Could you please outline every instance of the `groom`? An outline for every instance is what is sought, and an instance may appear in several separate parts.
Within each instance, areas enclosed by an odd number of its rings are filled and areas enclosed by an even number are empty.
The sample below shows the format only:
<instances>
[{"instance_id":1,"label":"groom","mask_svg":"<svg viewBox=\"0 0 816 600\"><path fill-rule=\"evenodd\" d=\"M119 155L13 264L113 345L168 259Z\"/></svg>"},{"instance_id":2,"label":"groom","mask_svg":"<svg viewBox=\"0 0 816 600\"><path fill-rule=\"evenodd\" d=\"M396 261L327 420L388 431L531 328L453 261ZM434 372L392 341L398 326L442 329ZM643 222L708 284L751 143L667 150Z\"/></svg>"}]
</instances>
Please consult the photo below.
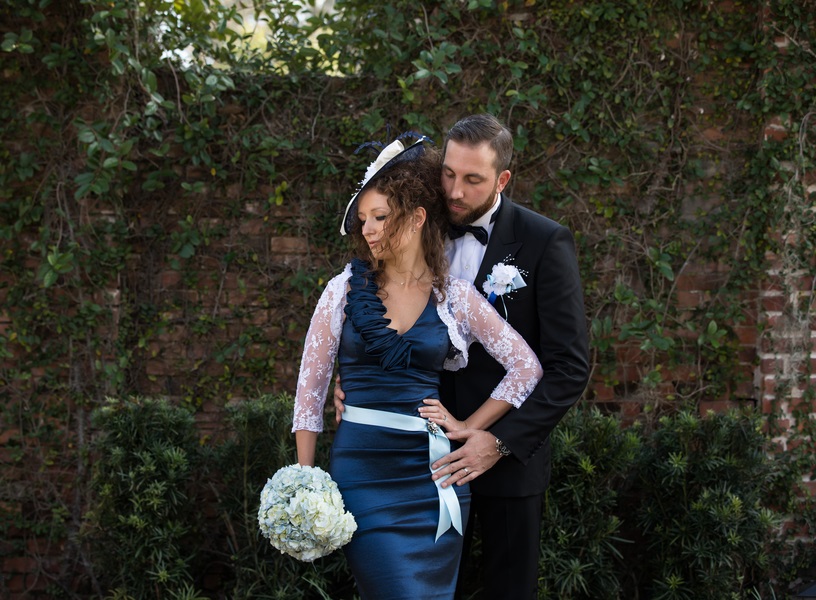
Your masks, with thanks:
<instances>
[{"instance_id":1,"label":"groom","mask_svg":"<svg viewBox=\"0 0 816 600\"><path fill-rule=\"evenodd\" d=\"M466 543L476 520L481 527L483 597L489 599L525 599L536 598L543 495L550 479L550 433L584 391L589 375L587 328L573 236L568 229L543 216L515 204L501 193L511 177L509 168L513 147L512 133L489 113L464 117L449 130L444 143L442 182L446 193L452 229L447 247L451 275L472 281L479 291L498 262L518 268L526 285L492 300L496 309L522 335L538 356L545 373L537 388L518 410L511 411L487 431L469 430L448 433L448 437L465 445L433 464L435 479L451 473L444 486L470 482L472 495L471 514ZM505 370L478 343L470 347L468 367L449 375L443 383L442 401L458 419L469 415L481 404L502 378Z\"/></svg>"}]
</instances>

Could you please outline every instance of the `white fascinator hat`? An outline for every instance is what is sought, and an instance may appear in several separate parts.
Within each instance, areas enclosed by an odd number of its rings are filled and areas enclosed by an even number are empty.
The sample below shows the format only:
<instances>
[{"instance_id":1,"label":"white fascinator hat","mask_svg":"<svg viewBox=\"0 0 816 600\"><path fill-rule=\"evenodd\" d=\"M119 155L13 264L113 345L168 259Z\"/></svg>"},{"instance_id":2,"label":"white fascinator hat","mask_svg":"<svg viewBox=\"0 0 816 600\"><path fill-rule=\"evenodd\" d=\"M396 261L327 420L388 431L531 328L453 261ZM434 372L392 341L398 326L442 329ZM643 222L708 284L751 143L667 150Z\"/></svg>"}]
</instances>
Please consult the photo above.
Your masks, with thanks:
<instances>
[{"instance_id":1,"label":"white fascinator hat","mask_svg":"<svg viewBox=\"0 0 816 600\"><path fill-rule=\"evenodd\" d=\"M409 132L403 134L382 149L376 159L369 165L359 186L347 205L341 224L340 233L344 236L348 234L355 222L357 212L356 207L359 196L380 176L396 165L405 162L415 160L425 153L425 142L432 142L427 136ZM406 146L402 140L407 137L418 138ZM366 147L383 145L371 142L359 147L357 151Z\"/></svg>"}]
</instances>

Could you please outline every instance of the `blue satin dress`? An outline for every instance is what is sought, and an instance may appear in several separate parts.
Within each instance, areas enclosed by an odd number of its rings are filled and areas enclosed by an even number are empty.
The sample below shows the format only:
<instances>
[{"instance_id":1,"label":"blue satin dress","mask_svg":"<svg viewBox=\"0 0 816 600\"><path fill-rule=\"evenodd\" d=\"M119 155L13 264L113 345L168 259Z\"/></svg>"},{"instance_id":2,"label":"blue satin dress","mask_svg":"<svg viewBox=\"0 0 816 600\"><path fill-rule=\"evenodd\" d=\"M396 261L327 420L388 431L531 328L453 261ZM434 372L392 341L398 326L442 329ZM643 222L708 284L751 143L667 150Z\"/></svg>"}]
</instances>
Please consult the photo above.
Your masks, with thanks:
<instances>
[{"instance_id":1,"label":"blue satin dress","mask_svg":"<svg viewBox=\"0 0 816 600\"><path fill-rule=\"evenodd\" d=\"M428 434L342 421L332 444L330 471L342 494L346 507L355 517L358 527L350 543L343 548L356 581L359 593L364 600L453 599L463 538L452 526L435 541L440 509L439 495L430 473ZM450 346L447 328L439 318L432 298L412 328L401 335L386 327L385 307L375 294L377 286L362 277L363 265L353 263L346 312L338 355L340 376L348 405L418 417L423 398L439 398L440 373ZM459 499L463 523L467 522L470 497L469 486L454 486Z\"/></svg>"}]
</instances>

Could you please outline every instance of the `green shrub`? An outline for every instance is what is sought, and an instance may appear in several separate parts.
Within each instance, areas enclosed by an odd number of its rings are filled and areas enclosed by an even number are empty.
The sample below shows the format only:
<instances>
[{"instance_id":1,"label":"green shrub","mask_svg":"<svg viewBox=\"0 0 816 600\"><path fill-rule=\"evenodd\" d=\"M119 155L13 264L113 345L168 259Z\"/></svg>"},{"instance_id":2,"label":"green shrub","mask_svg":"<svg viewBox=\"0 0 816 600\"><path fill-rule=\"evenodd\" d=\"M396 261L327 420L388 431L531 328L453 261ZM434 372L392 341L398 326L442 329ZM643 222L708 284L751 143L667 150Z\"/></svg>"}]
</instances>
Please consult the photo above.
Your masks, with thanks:
<instances>
[{"instance_id":1,"label":"green shrub","mask_svg":"<svg viewBox=\"0 0 816 600\"><path fill-rule=\"evenodd\" d=\"M193 598L198 595L193 588L193 568L200 551L199 516L202 512L193 485L199 475L201 451L193 417L190 411L161 400L131 398L125 401L111 400L92 414L92 424L99 434L93 446L95 457L91 487L94 494L91 509L86 514L86 540L90 546L94 564L94 571L104 589L112 590L113 598Z\"/></svg>"},{"instance_id":2,"label":"green shrub","mask_svg":"<svg viewBox=\"0 0 816 600\"><path fill-rule=\"evenodd\" d=\"M703 419L691 411L682 411L675 415L661 418L658 427L648 439L638 460L638 552L631 563L641 588L641 596L661 600L724 600L758 593L750 579L750 574L769 574L768 548L774 537L778 517L763 501L763 487L772 474L773 461L767 454L767 440L762 432L760 415L746 413L708 414Z\"/></svg>"},{"instance_id":3,"label":"green shrub","mask_svg":"<svg viewBox=\"0 0 816 600\"><path fill-rule=\"evenodd\" d=\"M257 518L260 493L266 481L278 468L296 462L294 436L291 432L293 399L285 395L263 395L256 399L239 403L228 408L226 424L229 435L218 447L216 453L217 470L221 473L221 480L216 485L219 490L219 503L226 526L224 533L228 555L226 559L233 577L226 584L227 597L234 599L261 599L294 600L313 598L352 598L353 584L342 552L336 552L311 564L302 563L276 550L260 535ZM318 437L317 465L327 469L330 435L324 434Z\"/></svg>"},{"instance_id":4,"label":"green shrub","mask_svg":"<svg viewBox=\"0 0 816 600\"><path fill-rule=\"evenodd\" d=\"M543 515L538 598L601 599L627 598L716 600L751 598L782 598L798 583L794 577L812 565L814 550L801 536L814 522L814 503L800 485L805 466L790 460L790 453L772 454L758 414L746 413L710 414L703 418L688 410L660 418L654 426L622 429L618 418L601 415L596 408L572 410L552 434L553 473ZM783 518L789 519L788 527L778 527Z\"/></svg>"},{"instance_id":5,"label":"green shrub","mask_svg":"<svg viewBox=\"0 0 816 600\"><path fill-rule=\"evenodd\" d=\"M624 542L620 537L621 520L618 515L618 492L631 470L642 441L638 429L623 430L618 419L604 415L594 408L572 410L552 434L553 467L551 483L546 495L542 529L541 562L539 585L539 598L616 598L621 587L619 580L619 545Z\"/></svg>"},{"instance_id":6,"label":"green shrub","mask_svg":"<svg viewBox=\"0 0 816 600\"><path fill-rule=\"evenodd\" d=\"M770 455L773 462L768 478L763 482L762 489L764 504L771 507L785 519L777 537L771 541L769 552L770 564L769 572L758 572L752 576L761 590L767 590L774 594L761 597L781 598L783 593L799 591L803 582L816 580L816 546L813 542L812 532L816 530L816 498L810 493L803 478L812 478L813 462L813 451L783 451L775 447Z\"/></svg>"},{"instance_id":7,"label":"green shrub","mask_svg":"<svg viewBox=\"0 0 816 600\"><path fill-rule=\"evenodd\" d=\"M771 455L757 414L712 414L700 419L691 410L660 418L654 426L622 428L618 418L604 415L594 408L574 408L552 434L553 474L543 513L539 599L629 598L680 599L779 598L810 563L814 551L795 537L815 522L812 499L798 495L804 465L790 461L787 454ZM195 600L203 595L196 587L208 573L221 577L209 587L232 599L355 599L354 584L341 551L307 565L278 552L258 533L257 514L260 491L269 476L296 459L291 425L292 397L285 395L265 395L227 407L223 435L209 449L199 443L190 411L159 400L111 401L92 415L97 432L93 478L94 502L86 516L85 541L92 550L93 570L111 599L151 598ZM319 435L317 465L327 466L331 434ZM782 514L791 514L796 529L774 527ZM478 567L479 539L473 547L474 569Z\"/></svg>"}]
</instances>

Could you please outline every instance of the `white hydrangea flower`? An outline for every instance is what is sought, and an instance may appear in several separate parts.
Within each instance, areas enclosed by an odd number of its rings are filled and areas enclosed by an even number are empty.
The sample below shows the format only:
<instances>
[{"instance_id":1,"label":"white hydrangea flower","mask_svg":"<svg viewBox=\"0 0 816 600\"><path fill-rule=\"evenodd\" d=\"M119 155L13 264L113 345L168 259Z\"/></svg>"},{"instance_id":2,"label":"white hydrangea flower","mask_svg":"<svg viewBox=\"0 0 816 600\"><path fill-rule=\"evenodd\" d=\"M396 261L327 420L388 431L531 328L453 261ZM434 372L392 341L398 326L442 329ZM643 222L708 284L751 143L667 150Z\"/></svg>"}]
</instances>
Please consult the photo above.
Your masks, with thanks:
<instances>
[{"instance_id":1,"label":"white hydrangea flower","mask_svg":"<svg viewBox=\"0 0 816 600\"><path fill-rule=\"evenodd\" d=\"M268 480L261 493L258 519L260 531L276 549L305 562L311 562L334 551L349 542L357 526L353 516L345 508L339 489L328 473L317 467L302 466L295 464L280 469Z\"/></svg>"}]
</instances>

